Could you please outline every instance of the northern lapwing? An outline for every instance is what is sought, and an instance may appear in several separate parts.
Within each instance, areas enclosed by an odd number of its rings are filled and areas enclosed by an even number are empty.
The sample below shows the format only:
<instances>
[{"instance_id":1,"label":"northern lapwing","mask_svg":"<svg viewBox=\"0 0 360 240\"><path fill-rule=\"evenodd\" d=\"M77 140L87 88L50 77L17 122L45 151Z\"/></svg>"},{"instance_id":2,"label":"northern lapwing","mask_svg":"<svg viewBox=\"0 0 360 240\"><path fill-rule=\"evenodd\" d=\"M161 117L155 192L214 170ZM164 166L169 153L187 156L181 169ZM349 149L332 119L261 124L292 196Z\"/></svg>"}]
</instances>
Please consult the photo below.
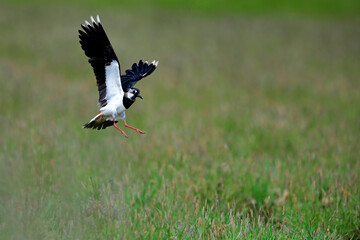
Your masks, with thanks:
<instances>
[{"instance_id":1,"label":"northern lapwing","mask_svg":"<svg viewBox=\"0 0 360 240\"><path fill-rule=\"evenodd\" d=\"M140 90L133 87L137 82L143 78L151 74L157 67L159 61L154 61L150 64L146 61L140 60L138 64L134 63L131 68L125 71L126 75L121 75L120 66L118 59L100 21L99 15L97 15L97 22L92 16L90 17L92 24L85 20L85 24L81 24L82 30L79 30L79 37L81 46L89 60L88 60L92 67L96 77L99 94L98 107L100 107L99 113L83 126L83 128L104 129L112 125L121 132L126 137L126 133L115 124L121 119L124 121L125 126L134 130L143 135L144 132L128 125L125 119L125 112L135 101L137 97L142 98L140 94Z\"/></svg>"}]
</instances>

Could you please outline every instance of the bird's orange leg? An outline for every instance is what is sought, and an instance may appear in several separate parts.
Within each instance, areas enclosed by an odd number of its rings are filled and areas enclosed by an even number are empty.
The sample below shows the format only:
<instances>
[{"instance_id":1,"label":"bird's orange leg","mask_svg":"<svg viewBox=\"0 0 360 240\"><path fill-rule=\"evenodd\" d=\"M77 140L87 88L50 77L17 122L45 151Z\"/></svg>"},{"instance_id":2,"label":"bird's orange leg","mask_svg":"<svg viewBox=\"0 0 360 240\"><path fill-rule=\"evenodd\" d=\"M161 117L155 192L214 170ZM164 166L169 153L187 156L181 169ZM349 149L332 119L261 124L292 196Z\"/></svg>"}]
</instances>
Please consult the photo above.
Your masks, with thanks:
<instances>
[{"instance_id":1,"label":"bird's orange leg","mask_svg":"<svg viewBox=\"0 0 360 240\"><path fill-rule=\"evenodd\" d=\"M113 123L113 126L117 129L126 137L128 137L125 132L118 127L115 123L115 120Z\"/></svg>"},{"instance_id":2,"label":"bird's orange leg","mask_svg":"<svg viewBox=\"0 0 360 240\"><path fill-rule=\"evenodd\" d=\"M129 126L126 122L127 121L124 121L125 125L125 127L132 129L136 131L141 134L145 134L146 133L142 131L133 127Z\"/></svg>"}]
</instances>

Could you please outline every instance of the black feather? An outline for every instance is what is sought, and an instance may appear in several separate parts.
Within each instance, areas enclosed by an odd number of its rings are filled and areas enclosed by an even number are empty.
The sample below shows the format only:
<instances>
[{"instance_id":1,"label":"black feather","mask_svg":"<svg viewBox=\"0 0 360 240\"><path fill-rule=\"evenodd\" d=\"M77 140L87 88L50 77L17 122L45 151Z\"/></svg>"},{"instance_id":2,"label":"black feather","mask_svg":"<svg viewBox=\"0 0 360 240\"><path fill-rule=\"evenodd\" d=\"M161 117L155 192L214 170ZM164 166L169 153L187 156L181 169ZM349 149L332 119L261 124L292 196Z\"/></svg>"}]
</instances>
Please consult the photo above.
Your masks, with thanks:
<instances>
[{"instance_id":1,"label":"black feather","mask_svg":"<svg viewBox=\"0 0 360 240\"><path fill-rule=\"evenodd\" d=\"M134 63L131 69L128 69L124 72L127 74L121 76L122 87L125 92L127 92L129 88L132 88L138 81L147 76L151 74L156 68L156 67L152 62L149 66L149 64L140 60L138 64Z\"/></svg>"},{"instance_id":2,"label":"black feather","mask_svg":"<svg viewBox=\"0 0 360 240\"><path fill-rule=\"evenodd\" d=\"M80 42L81 46L84 51L86 56L89 57L89 62L93 68L94 73L96 77L99 94L99 105L103 107L107 104L106 98L106 87L105 70L105 66L110 64L114 60L118 61L117 57L105 32L100 22L93 22L92 25L81 25L83 30L79 30L79 34ZM119 65L119 73L120 71L120 63Z\"/></svg>"},{"instance_id":3,"label":"black feather","mask_svg":"<svg viewBox=\"0 0 360 240\"><path fill-rule=\"evenodd\" d=\"M113 121L107 121L99 122L94 121L87 123L82 127L86 128L90 128L99 130L104 129L108 127L113 125ZM115 121L116 124L119 121Z\"/></svg>"}]
</instances>

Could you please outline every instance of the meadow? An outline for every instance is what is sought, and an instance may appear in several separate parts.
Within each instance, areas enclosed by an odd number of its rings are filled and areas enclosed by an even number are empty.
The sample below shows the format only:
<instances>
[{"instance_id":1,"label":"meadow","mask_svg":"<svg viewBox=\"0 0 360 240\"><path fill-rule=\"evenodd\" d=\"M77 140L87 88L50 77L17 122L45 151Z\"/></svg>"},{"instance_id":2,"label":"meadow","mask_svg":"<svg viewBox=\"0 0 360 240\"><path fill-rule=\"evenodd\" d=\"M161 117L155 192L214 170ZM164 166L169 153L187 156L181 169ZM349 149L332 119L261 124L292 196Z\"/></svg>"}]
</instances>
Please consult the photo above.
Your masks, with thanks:
<instances>
[{"instance_id":1,"label":"meadow","mask_svg":"<svg viewBox=\"0 0 360 240\"><path fill-rule=\"evenodd\" d=\"M213 8L202 11L177 10L166 5L139 8L108 5L102 8L94 3L87 5L70 4L27 4L16 0L16 4L2 3L0 10L0 239L360 239L360 106L360 19L349 3L339 15L299 11L295 15L280 14L275 11L225 14L223 8L219 14ZM160 61L158 68L151 76L136 84L145 100L135 103L127 112L127 123L147 132L142 136L118 123L128 134L127 140L113 127L102 131L82 129L82 125L96 114L98 94L92 70L80 47L77 31L84 20L98 13L124 71L140 59Z\"/></svg>"}]
</instances>

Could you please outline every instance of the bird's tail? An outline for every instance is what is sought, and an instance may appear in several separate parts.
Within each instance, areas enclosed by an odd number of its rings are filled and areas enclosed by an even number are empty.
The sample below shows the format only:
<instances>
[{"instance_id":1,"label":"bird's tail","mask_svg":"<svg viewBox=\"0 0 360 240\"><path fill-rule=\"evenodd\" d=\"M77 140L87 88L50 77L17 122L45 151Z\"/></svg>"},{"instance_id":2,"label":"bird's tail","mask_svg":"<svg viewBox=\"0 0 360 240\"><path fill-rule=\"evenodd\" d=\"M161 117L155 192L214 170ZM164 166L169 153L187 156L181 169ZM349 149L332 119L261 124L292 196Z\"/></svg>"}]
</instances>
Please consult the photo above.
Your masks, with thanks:
<instances>
[{"instance_id":1,"label":"bird's tail","mask_svg":"<svg viewBox=\"0 0 360 240\"><path fill-rule=\"evenodd\" d=\"M107 120L106 119L102 114L102 112L98 112L100 113L98 114L87 123L82 126L84 128L91 128L99 130L104 129L108 127L113 125L113 121Z\"/></svg>"}]
</instances>

